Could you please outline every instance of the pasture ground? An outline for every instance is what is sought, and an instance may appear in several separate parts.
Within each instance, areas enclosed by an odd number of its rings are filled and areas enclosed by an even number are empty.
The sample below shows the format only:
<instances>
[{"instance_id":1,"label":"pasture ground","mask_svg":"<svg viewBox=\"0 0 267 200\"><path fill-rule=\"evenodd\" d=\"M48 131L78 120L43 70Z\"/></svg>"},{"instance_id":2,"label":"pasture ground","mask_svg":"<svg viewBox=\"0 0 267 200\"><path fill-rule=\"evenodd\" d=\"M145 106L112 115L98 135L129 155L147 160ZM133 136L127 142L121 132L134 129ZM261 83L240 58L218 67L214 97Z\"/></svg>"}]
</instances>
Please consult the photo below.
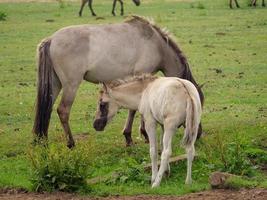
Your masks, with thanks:
<instances>
[{"instance_id":1,"label":"pasture ground","mask_svg":"<svg viewBox=\"0 0 267 200\"><path fill-rule=\"evenodd\" d=\"M138 119L134 123L133 137L135 145L129 148L124 148L124 139L121 133L127 112L122 110L103 133L97 133L92 126L98 91L98 86L86 83L81 85L72 109L70 122L78 147L90 143L97 155L92 161L91 171L88 178L109 174L115 171L120 171L124 175L118 180L111 179L107 182L91 185L90 191L85 193L93 196L124 195L146 194L151 195L180 195L209 189L208 178L210 172L217 170L238 174L246 177L246 181L237 183L242 186L267 188L266 170L267 162L267 68L266 58L267 46L267 9L262 7L252 8L248 7L246 1L240 1L242 8L230 10L228 6L228 1L214 0L195 0L187 1L165 0L145 0L140 7L136 7L129 1L125 1L125 13L153 17L156 23L162 27L166 27L173 34L189 61L193 73L198 83L205 83L203 90L206 98L202 122L204 127L205 135L195 146L199 156L193 164L193 186L184 185L186 166L184 162L171 166L172 175L168 178L163 179L161 187L155 190L150 189L149 178L150 172L131 173L150 162L148 146L138 134ZM111 0L101 0L94 3L95 10L99 17L95 18L91 17L86 6L82 18L78 17L79 2L58 1L53 3L28 2L12 3L0 3L0 14L4 13L4 19L0 21L0 156L0 187L22 188L33 192L31 165L29 159L29 154L31 150L32 135L31 131L34 117L34 107L36 87L36 46L43 39L62 27L77 24L97 24L121 22L125 18L120 16L111 17ZM49 144L65 144L65 139L56 112L53 112L49 131ZM185 153L179 146L179 142L182 136L182 130L179 130L173 143L173 156ZM85 153L90 153L91 149L87 149Z\"/></svg>"}]
</instances>

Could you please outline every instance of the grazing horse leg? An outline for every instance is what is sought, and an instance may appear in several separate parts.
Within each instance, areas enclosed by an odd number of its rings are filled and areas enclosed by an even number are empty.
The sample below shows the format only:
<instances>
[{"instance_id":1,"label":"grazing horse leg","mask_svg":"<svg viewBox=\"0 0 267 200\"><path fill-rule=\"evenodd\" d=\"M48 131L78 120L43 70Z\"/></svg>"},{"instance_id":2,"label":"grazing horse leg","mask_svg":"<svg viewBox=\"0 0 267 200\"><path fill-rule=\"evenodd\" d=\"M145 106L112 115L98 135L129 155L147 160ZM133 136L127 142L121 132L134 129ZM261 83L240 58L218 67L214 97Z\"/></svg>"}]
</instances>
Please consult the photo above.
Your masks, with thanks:
<instances>
[{"instance_id":1,"label":"grazing horse leg","mask_svg":"<svg viewBox=\"0 0 267 200\"><path fill-rule=\"evenodd\" d=\"M75 98L75 97L79 84L75 85L74 85L63 87L63 91L62 98L57 110L59 117L67 139L67 145L70 149L71 148L75 146L75 144L71 131L69 124L69 119L71 107Z\"/></svg>"},{"instance_id":2,"label":"grazing horse leg","mask_svg":"<svg viewBox=\"0 0 267 200\"><path fill-rule=\"evenodd\" d=\"M267 6L265 4L265 0L262 0L262 7L263 7Z\"/></svg>"},{"instance_id":3,"label":"grazing horse leg","mask_svg":"<svg viewBox=\"0 0 267 200\"><path fill-rule=\"evenodd\" d=\"M112 13L113 16L116 16L115 11L116 4L117 0L113 0L113 4Z\"/></svg>"},{"instance_id":4,"label":"grazing horse leg","mask_svg":"<svg viewBox=\"0 0 267 200\"><path fill-rule=\"evenodd\" d=\"M82 16L82 12L85 5L88 0L82 0L81 7L79 13L80 18Z\"/></svg>"},{"instance_id":5,"label":"grazing horse leg","mask_svg":"<svg viewBox=\"0 0 267 200\"><path fill-rule=\"evenodd\" d=\"M96 16L95 12L93 11L92 4L93 0L88 0L88 5L91 12L92 16Z\"/></svg>"},{"instance_id":6,"label":"grazing horse leg","mask_svg":"<svg viewBox=\"0 0 267 200\"><path fill-rule=\"evenodd\" d=\"M131 135L132 127L134 119L134 118L136 111L132 110L129 110L127 121L126 120L125 126L123 132L124 137L125 135L126 145L126 146L130 146L134 144L133 143Z\"/></svg>"},{"instance_id":7,"label":"grazing horse leg","mask_svg":"<svg viewBox=\"0 0 267 200\"><path fill-rule=\"evenodd\" d=\"M145 143L149 143L149 140L148 135L145 128L145 124L143 116L141 116L141 120L139 129L140 133L144 136L145 140Z\"/></svg>"},{"instance_id":8,"label":"grazing horse leg","mask_svg":"<svg viewBox=\"0 0 267 200\"><path fill-rule=\"evenodd\" d=\"M150 121L146 121L145 126L146 129L148 133L150 148L150 155L152 166L152 171L151 184L153 184L156 178L158 173L157 156L158 152L157 151L157 143L156 128L156 124L157 124L155 120L151 118Z\"/></svg>"},{"instance_id":9,"label":"grazing horse leg","mask_svg":"<svg viewBox=\"0 0 267 200\"><path fill-rule=\"evenodd\" d=\"M163 144L163 150L161 156L161 162L159 170L155 181L152 185L152 188L159 186L162 178L165 172L168 170L169 166L169 159L172 153L172 138L174 134L176 131L176 125L171 122L172 120L172 118L168 120L164 123L164 127Z\"/></svg>"},{"instance_id":10,"label":"grazing horse leg","mask_svg":"<svg viewBox=\"0 0 267 200\"><path fill-rule=\"evenodd\" d=\"M117 0L120 2L121 6L121 16L125 15L124 14L123 0L122 2L122 0Z\"/></svg>"}]
</instances>

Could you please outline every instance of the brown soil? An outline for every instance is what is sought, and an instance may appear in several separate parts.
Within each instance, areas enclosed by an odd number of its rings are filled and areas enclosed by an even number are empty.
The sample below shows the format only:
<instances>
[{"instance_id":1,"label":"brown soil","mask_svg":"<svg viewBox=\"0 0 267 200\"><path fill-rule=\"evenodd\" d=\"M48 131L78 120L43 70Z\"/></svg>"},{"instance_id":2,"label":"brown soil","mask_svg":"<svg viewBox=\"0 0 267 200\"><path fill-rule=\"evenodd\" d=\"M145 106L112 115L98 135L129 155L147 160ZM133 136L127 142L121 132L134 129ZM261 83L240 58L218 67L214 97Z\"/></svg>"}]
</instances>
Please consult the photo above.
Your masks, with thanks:
<instances>
[{"instance_id":1,"label":"brown soil","mask_svg":"<svg viewBox=\"0 0 267 200\"><path fill-rule=\"evenodd\" d=\"M129 196L115 196L102 198L98 197L92 197L78 196L74 194L63 193L59 192L55 193L42 193L44 194L36 193L27 193L23 191L6 189L8 190L0 190L0 199L3 200L116 200L174 200L267 200L267 189L252 189L230 190L214 190L195 193L190 194L182 196L151 196L147 195Z\"/></svg>"}]
</instances>

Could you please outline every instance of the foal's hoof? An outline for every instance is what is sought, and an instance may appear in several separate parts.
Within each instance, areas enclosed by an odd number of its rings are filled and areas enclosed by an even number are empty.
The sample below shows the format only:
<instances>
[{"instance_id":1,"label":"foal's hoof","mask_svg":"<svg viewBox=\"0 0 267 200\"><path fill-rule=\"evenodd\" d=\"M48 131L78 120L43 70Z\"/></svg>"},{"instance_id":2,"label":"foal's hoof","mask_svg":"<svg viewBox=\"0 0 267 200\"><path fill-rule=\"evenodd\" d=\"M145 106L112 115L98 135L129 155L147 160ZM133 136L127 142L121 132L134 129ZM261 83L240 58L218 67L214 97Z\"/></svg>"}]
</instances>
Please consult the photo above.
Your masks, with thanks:
<instances>
[{"instance_id":1,"label":"foal's hoof","mask_svg":"<svg viewBox=\"0 0 267 200\"><path fill-rule=\"evenodd\" d=\"M152 188L156 188L159 187L160 183L153 182L155 183L152 184Z\"/></svg>"}]
</instances>

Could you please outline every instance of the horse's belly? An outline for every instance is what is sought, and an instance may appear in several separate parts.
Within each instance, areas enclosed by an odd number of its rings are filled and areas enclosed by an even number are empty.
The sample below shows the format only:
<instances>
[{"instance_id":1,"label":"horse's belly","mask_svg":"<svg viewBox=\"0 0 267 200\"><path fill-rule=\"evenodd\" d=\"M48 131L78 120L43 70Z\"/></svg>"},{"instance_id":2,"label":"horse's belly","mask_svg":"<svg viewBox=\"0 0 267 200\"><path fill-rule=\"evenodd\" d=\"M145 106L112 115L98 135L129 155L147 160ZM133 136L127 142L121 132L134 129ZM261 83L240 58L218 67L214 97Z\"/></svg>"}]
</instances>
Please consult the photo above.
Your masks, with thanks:
<instances>
[{"instance_id":1,"label":"horse's belly","mask_svg":"<svg viewBox=\"0 0 267 200\"><path fill-rule=\"evenodd\" d=\"M84 79L90 82L96 82L94 83L101 82L107 82L115 79L122 78L129 75L132 75L132 71L130 67L128 66L121 67L119 66L115 66L107 65L109 66L104 65L100 65L102 66L90 67L87 71L84 76Z\"/></svg>"}]
</instances>

